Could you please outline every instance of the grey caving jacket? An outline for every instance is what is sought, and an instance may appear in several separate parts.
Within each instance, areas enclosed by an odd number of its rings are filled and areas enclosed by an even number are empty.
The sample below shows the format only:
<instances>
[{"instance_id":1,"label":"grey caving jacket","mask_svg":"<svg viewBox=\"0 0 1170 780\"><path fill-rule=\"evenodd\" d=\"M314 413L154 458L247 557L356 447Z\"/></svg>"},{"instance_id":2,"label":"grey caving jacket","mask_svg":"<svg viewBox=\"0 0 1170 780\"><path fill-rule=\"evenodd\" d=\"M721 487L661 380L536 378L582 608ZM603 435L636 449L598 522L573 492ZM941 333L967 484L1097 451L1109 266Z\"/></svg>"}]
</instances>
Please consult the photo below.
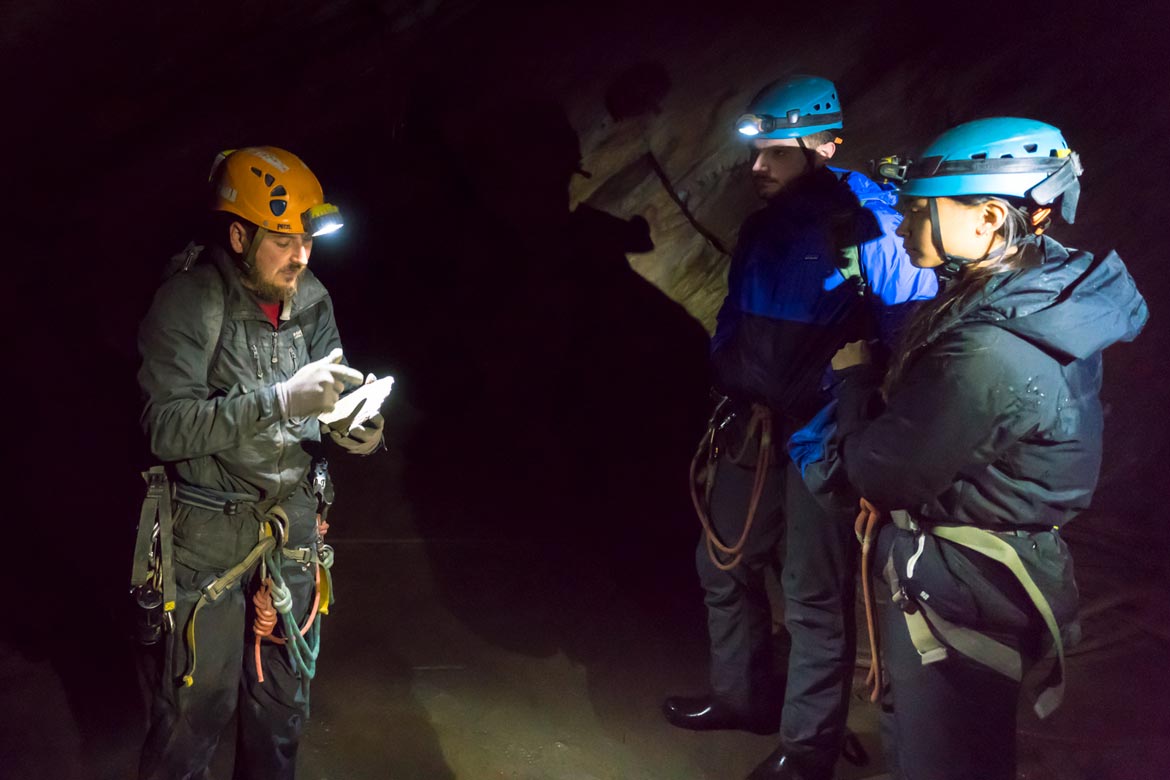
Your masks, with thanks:
<instances>
[{"instance_id":1,"label":"grey caving jacket","mask_svg":"<svg viewBox=\"0 0 1170 780\"><path fill-rule=\"evenodd\" d=\"M1101 466L1103 417L1099 394L1102 377L1102 350L1115 342L1135 339L1148 318L1147 306L1120 258L1114 252L1100 259L1043 237L1027 245L1034 264L992 277L978 293L947 314L913 351L884 408L875 391L880 379L862 367L841 373L835 433L826 437L824 450L803 467L810 488L825 493L855 491L885 510L904 509L920 524L968 524L991 530L1024 532L1003 536L1016 548L1062 625L1074 620L1077 600L1070 556L1058 533L1053 532L1090 504ZM997 565L928 535L924 539L887 526L878 540L878 561L891 557L900 572L914 572L910 592L928 593L941 615L961 624L1016 633L1037 622L1017 584Z\"/></svg>"},{"instance_id":2,"label":"grey caving jacket","mask_svg":"<svg viewBox=\"0 0 1170 780\"><path fill-rule=\"evenodd\" d=\"M218 491L245 494L259 501L286 499L305 479L313 459L304 444L321 440L316 416L282 421L274 385L291 377L299 368L341 346L330 297L321 282L307 269L303 272L296 295L284 306L276 329L243 285L235 262L222 249L208 245L189 270L175 273L161 285L140 328L138 343L142 361L138 379L146 400L141 420L152 452L180 481Z\"/></svg>"}]
</instances>

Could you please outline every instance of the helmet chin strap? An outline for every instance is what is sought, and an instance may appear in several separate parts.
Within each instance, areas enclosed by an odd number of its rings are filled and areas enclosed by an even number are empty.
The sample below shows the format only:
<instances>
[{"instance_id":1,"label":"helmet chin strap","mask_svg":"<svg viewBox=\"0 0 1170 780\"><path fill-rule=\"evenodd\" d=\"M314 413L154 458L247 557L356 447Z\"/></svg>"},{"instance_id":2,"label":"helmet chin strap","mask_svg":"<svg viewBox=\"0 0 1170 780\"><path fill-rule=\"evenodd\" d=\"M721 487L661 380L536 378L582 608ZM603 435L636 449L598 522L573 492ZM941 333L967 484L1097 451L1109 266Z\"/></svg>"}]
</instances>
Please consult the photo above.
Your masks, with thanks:
<instances>
[{"instance_id":1,"label":"helmet chin strap","mask_svg":"<svg viewBox=\"0 0 1170 780\"><path fill-rule=\"evenodd\" d=\"M938 198L927 198L929 206L932 230L932 241L939 256L943 260L943 264L935 268L936 275L944 286L956 278L964 266L987 260L998 260L1006 254L1008 247L1004 245L981 258L969 258L950 253L945 250L943 242L941 224L936 203Z\"/></svg>"},{"instance_id":2,"label":"helmet chin strap","mask_svg":"<svg viewBox=\"0 0 1170 780\"><path fill-rule=\"evenodd\" d=\"M269 232L263 227L257 226L256 232L252 238L246 251L240 260L245 272L250 271L254 265L254 261L257 249L264 236Z\"/></svg>"},{"instance_id":3,"label":"helmet chin strap","mask_svg":"<svg viewBox=\"0 0 1170 780\"><path fill-rule=\"evenodd\" d=\"M816 151L805 144L803 136L797 136L796 138L798 145L801 150L806 162L806 169L800 176L808 176L816 171L815 157Z\"/></svg>"}]
</instances>

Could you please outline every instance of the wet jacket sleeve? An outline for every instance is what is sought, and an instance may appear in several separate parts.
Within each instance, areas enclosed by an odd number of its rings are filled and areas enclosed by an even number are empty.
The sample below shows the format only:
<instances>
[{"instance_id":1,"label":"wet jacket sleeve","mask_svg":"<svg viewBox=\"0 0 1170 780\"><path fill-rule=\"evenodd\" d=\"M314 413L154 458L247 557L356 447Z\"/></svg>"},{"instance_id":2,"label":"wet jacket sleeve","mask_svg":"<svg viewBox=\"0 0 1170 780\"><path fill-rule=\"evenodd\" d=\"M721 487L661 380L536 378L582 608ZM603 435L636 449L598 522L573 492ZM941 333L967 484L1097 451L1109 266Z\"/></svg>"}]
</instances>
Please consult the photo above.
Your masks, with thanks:
<instances>
[{"instance_id":1,"label":"wet jacket sleeve","mask_svg":"<svg viewBox=\"0 0 1170 780\"><path fill-rule=\"evenodd\" d=\"M1039 423L1039 410L1024 402L1028 344L992 326L973 326L944 337L914 362L878 417L851 433L843 429L840 453L848 479L860 493L886 509L909 508L929 502L952 485L962 470L989 463ZM844 420L844 428L855 427ZM846 404L847 392L840 399Z\"/></svg>"},{"instance_id":2,"label":"wet jacket sleeve","mask_svg":"<svg viewBox=\"0 0 1170 780\"><path fill-rule=\"evenodd\" d=\"M165 462L197 458L232 448L281 418L273 386L249 389L238 385L213 398L207 381L209 364L221 331L224 304L221 280L212 275L189 272L176 275L160 288L140 329L138 342L142 363L138 378L146 400L141 420L154 456Z\"/></svg>"}]
</instances>

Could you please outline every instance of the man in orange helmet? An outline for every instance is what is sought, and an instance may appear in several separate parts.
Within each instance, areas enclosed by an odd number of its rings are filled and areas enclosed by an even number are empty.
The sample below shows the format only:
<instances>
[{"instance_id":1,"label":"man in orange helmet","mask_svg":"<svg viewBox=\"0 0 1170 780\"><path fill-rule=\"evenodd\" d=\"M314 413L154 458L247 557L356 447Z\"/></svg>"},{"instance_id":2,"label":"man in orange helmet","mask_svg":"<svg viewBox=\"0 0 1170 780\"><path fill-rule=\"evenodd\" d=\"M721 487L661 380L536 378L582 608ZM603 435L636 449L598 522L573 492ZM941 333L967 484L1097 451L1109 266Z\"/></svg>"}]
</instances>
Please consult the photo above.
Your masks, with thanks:
<instances>
[{"instance_id":1,"label":"man in orange helmet","mask_svg":"<svg viewBox=\"0 0 1170 780\"><path fill-rule=\"evenodd\" d=\"M326 429L317 416L333 409L346 385L362 385L363 375L344 364L330 296L307 266L315 237L341 228L340 211L325 202L320 182L297 156L275 147L251 147L220 155L212 171L212 227L204 247L189 245L156 295L138 335L142 363L138 378L146 401L142 420L153 454L166 468L151 471L158 484L155 501L165 503L140 576L136 554L136 593L156 594L166 630L166 650L139 772L142 778L204 777L223 728L238 714L236 778L293 778L299 736L309 712L309 683L315 668L321 612L328 612L331 549L322 542L321 517L332 497L322 459L314 456ZM351 453L370 454L382 445L382 417L378 415L362 425L328 432L334 442Z\"/></svg>"}]
</instances>

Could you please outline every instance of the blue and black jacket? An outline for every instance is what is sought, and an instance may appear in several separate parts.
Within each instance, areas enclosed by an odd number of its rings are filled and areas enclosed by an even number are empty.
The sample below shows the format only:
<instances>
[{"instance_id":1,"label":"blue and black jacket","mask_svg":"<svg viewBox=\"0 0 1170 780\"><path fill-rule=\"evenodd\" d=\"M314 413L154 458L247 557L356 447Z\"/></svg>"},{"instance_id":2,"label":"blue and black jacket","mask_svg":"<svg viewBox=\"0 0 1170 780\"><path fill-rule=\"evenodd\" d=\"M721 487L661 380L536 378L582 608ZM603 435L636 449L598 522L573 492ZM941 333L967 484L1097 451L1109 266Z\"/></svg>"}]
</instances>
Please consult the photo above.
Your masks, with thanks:
<instances>
[{"instance_id":1,"label":"blue and black jacket","mask_svg":"<svg viewBox=\"0 0 1170 780\"><path fill-rule=\"evenodd\" d=\"M735 401L763 403L788 416L806 419L826 402L821 383L833 353L847 341L876 337L889 344L908 311L905 304L934 297L938 287L934 272L913 267L894 233L902 218L894 208L896 193L855 172L826 167L808 176L774 198L745 222L729 270L727 296L719 313L711 348L716 387Z\"/></svg>"}]
</instances>

